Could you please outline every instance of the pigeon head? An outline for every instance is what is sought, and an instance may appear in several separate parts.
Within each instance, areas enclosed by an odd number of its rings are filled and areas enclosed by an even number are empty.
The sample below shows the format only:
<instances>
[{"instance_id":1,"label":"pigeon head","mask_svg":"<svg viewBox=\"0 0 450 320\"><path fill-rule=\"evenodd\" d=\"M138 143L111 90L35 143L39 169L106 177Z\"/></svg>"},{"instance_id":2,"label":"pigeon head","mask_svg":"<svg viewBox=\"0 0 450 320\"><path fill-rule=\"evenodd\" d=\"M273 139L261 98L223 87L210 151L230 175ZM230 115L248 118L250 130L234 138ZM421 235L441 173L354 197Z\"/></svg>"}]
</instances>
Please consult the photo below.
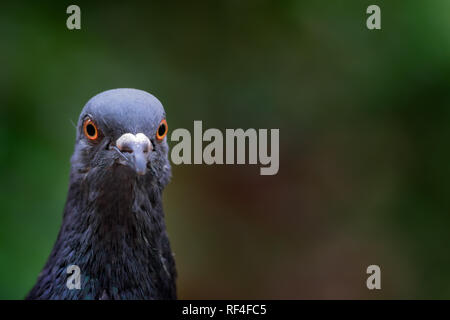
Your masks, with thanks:
<instances>
[{"instance_id":1,"label":"pigeon head","mask_svg":"<svg viewBox=\"0 0 450 320\"><path fill-rule=\"evenodd\" d=\"M164 108L157 98L146 92L134 89L115 89L100 93L89 100L83 109L78 120L75 150L72 160L72 166L82 173L90 173L97 178L107 171L117 173L117 176L132 178L136 176L150 175L151 179L164 186L170 175L170 167L168 159L168 147L166 139L168 128Z\"/></svg>"}]
</instances>

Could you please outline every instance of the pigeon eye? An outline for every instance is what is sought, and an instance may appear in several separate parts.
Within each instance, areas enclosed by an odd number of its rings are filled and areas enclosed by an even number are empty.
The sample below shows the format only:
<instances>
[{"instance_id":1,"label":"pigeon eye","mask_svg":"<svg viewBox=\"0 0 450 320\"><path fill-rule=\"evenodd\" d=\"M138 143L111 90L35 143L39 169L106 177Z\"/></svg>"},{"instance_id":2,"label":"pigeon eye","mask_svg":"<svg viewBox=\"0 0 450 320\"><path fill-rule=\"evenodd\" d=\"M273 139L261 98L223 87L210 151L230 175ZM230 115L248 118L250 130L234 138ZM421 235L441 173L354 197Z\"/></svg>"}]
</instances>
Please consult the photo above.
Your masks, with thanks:
<instances>
[{"instance_id":1,"label":"pigeon eye","mask_svg":"<svg viewBox=\"0 0 450 320\"><path fill-rule=\"evenodd\" d=\"M159 141L163 140L166 135L168 131L167 121L164 119L163 119L160 124L158 128L156 136Z\"/></svg>"},{"instance_id":2,"label":"pigeon eye","mask_svg":"<svg viewBox=\"0 0 450 320\"><path fill-rule=\"evenodd\" d=\"M84 122L83 127L85 136L90 140L94 141L97 140L98 136L98 130L94 122L90 119L86 119Z\"/></svg>"}]
</instances>

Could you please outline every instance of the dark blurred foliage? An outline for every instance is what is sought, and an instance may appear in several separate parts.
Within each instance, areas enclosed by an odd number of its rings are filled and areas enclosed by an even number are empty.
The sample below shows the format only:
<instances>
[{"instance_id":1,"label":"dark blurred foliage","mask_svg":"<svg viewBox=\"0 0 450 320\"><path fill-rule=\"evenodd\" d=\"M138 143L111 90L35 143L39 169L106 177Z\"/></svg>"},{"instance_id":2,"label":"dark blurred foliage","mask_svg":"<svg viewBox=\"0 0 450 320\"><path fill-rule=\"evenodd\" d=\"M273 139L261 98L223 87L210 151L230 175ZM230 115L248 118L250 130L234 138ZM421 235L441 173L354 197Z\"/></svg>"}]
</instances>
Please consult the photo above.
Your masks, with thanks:
<instances>
[{"instance_id":1,"label":"dark blurred foliage","mask_svg":"<svg viewBox=\"0 0 450 320\"><path fill-rule=\"evenodd\" d=\"M72 2L11 2L0 9L0 299L23 298L34 282L48 256L60 226L75 135L74 123L87 99L106 89L129 86L154 93L165 105L170 130L180 127L192 130L194 120L203 120L203 128L280 128L280 170L277 176L260 176L258 166L221 166L191 165L173 166L173 178L164 195L167 223L178 267L179 298L450 298L450 231L450 154L447 141L450 137L450 2L444 0L428 1L232 1L133 3L110 3L74 2L81 7L82 30L66 30L66 9ZM382 266L382 291L367 291L365 270L370 263ZM368 31L365 25L367 5L377 3L382 9L382 31Z\"/></svg>"}]
</instances>

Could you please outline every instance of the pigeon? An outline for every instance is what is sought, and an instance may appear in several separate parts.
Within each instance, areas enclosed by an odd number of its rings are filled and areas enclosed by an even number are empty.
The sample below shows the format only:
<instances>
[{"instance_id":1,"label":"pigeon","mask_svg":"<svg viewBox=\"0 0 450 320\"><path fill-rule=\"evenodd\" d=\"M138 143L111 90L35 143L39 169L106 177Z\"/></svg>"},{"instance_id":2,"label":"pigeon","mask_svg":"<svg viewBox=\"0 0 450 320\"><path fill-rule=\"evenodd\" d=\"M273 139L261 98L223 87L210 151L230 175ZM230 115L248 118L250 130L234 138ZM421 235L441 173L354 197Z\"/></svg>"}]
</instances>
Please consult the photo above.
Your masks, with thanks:
<instances>
[{"instance_id":1,"label":"pigeon","mask_svg":"<svg viewBox=\"0 0 450 320\"><path fill-rule=\"evenodd\" d=\"M171 176L171 169L168 157L168 147L166 136L168 129L164 108L158 99L147 92L135 89L113 89L97 94L86 103L79 117L74 152L71 158L70 182L61 227L56 241L48 259L34 286L25 299L103 299L110 300L129 299L133 300L150 299L176 299L176 268L166 229L161 195Z\"/></svg>"}]
</instances>

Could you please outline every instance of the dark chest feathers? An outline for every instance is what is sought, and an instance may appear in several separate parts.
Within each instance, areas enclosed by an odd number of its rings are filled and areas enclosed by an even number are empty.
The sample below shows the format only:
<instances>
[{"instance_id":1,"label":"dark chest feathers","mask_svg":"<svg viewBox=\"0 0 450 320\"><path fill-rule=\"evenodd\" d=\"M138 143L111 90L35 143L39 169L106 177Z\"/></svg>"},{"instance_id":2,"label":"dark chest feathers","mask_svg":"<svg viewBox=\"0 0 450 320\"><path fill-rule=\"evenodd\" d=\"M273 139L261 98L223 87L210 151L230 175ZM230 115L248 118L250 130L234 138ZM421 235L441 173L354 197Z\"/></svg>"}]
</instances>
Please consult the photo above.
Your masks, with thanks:
<instances>
[{"instance_id":1,"label":"dark chest feathers","mask_svg":"<svg viewBox=\"0 0 450 320\"><path fill-rule=\"evenodd\" d=\"M106 184L114 182L102 179L107 183L90 190L83 188L84 180L72 181L66 205L63 223L58 238L47 263L40 275L36 285L27 298L57 299L176 299L175 279L176 275L175 266L165 226L160 192L156 189L152 190L143 186L151 184L139 184L136 180L117 184L112 188ZM67 268L71 265L77 265L80 269L80 289L69 289L66 284L70 274L67 274Z\"/></svg>"}]
</instances>

